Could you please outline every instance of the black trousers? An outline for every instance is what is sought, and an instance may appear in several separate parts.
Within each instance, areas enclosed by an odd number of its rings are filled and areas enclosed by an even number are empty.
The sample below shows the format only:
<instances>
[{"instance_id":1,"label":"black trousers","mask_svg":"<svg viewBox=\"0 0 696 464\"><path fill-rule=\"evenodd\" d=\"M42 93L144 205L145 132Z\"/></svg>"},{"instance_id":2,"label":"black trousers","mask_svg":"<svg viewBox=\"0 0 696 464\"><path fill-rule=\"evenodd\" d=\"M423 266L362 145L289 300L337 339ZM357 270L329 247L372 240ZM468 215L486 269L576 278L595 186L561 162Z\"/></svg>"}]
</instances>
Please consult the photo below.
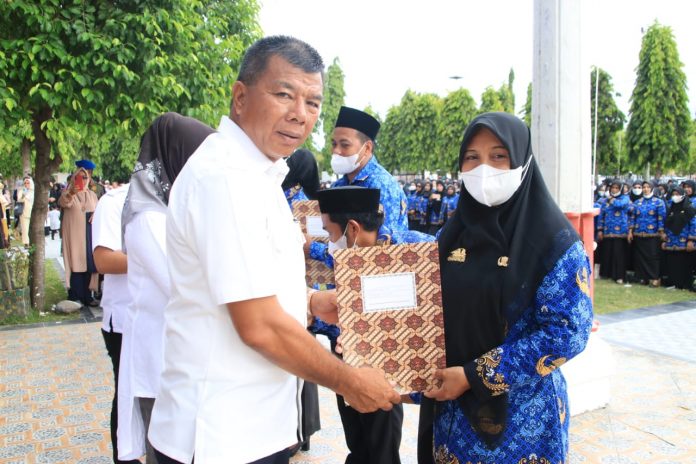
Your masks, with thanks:
<instances>
[{"instance_id":1,"label":"black trousers","mask_svg":"<svg viewBox=\"0 0 696 464\"><path fill-rule=\"evenodd\" d=\"M260 459L248 464L289 464L289 450L285 449L274 454ZM157 464L184 464L169 457L163 454L155 449L154 451L157 458ZM195 459L191 461L191 464L194 464Z\"/></svg>"},{"instance_id":2,"label":"black trousers","mask_svg":"<svg viewBox=\"0 0 696 464\"><path fill-rule=\"evenodd\" d=\"M108 355L111 359L114 373L114 382L115 388L110 419L110 429L113 452L113 459L116 464L140 464L140 460L128 460L124 461L118 459L117 433L118 423L118 404L117 399L119 374L120 356L122 340L122 334L114 332L107 332L102 329L102 333Z\"/></svg>"},{"instance_id":3,"label":"black trousers","mask_svg":"<svg viewBox=\"0 0 696 464\"><path fill-rule=\"evenodd\" d=\"M400 464L399 449L402 435L403 413L403 408L401 404L395 405L391 411L378 411L371 413L361 413L345 404L344 397L336 395L338 408L342 423L349 453L346 459L345 464Z\"/></svg>"},{"instance_id":4,"label":"black trousers","mask_svg":"<svg viewBox=\"0 0 696 464\"><path fill-rule=\"evenodd\" d=\"M78 301L83 304L87 304L91 300L91 296L89 286L91 278L91 273L87 272L72 272L70 278L70 287L68 290L68 299L74 301ZM120 351L120 340L119 342L119 353Z\"/></svg>"}]
</instances>

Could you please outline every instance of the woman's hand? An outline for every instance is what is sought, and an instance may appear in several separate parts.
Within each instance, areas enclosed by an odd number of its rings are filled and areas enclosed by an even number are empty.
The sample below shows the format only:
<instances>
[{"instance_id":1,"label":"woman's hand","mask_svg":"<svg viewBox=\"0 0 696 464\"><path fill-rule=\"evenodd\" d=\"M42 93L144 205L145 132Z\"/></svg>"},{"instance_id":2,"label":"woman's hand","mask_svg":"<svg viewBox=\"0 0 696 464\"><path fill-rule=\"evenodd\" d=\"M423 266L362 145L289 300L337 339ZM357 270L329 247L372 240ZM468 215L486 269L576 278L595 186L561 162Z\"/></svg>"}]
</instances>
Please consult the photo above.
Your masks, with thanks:
<instances>
[{"instance_id":1,"label":"woman's hand","mask_svg":"<svg viewBox=\"0 0 696 464\"><path fill-rule=\"evenodd\" d=\"M444 369L439 369L435 371L434 378L441 381L439 387L434 387L423 394L427 397L439 401L443 401L454 400L470 389L470 385L467 378L463 366L455 366Z\"/></svg>"}]
</instances>

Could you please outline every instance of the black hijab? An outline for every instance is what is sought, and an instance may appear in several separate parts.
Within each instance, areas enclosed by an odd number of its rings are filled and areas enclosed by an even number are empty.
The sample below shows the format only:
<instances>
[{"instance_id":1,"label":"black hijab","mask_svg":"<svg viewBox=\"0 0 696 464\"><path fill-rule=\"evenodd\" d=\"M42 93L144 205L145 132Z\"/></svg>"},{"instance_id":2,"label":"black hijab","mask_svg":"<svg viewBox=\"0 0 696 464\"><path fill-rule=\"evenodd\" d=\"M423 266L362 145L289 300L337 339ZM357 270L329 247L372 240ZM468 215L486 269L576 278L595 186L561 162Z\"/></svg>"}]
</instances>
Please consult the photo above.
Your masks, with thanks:
<instances>
[{"instance_id":1,"label":"black hijab","mask_svg":"<svg viewBox=\"0 0 696 464\"><path fill-rule=\"evenodd\" d=\"M511 170L530 163L518 189L508 201L495 207L489 207L478 203L463 186L457 208L452 219L443 227L439 240L439 253L441 266L447 366L464 366L503 343L508 329L513 326L532 303L541 281L552 269L558 260L579 237L550 195L532 153L529 128L512 114L497 112L483 114L475 118L466 129L460 150L459 165L471 140L480 129L486 128L495 134L509 151ZM458 403L481 438L492 448L497 446L505 428L507 405L507 394L498 395L486 402L480 402L470 390L460 397ZM447 260L453 250L464 248L467 254L464 262ZM497 430L489 424L501 425Z\"/></svg>"},{"instance_id":2,"label":"black hijab","mask_svg":"<svg viewBox=\"0 0 696 464\"><path fill-rule=\"evenodd\" d=\"M639 180L635 180L637 181L632 182L630 191L629 192L629 196L631 201L634 202L641 198L642 196L642 190L641 192L641 193L637 195L633 193L633 188L637 186L641 188L642 189L642 187L643 181Z\"/></svg>"},{"instance_id":3,"label":"black hijab","mask_svg":"<svg viewBox=\"0 0 696 464\"><path fill-rule=\"evenodd\" d=\"M319 189L319 174L316 160L312 152L306 149L298 149L286 160L289 171L282 184L282 188L284 191L295 186L300 185L309 199L316 199L316 193Z\"/></svg>"},{"instance_id":4,"label":"black hijab","mask_svg":"<svg viewBox=\"0 0 696 464\"><path fill-rule=\"evenodd\" d=\"M685 190L681 187L674 187L671 192L670 196L676 192L681 196L683 196L683 200L679 203L672 202L668 211L665 221L665 227L678 236L696 214L696 210L692 206L690 198L685 195Z\"/></svg>"},{"instance_id":5,"label":"black hijab","mask_svg":"<svg viewBox=\"0 0 696 464\"><path fill-rule=\"evenodd\" d=\"M171 187L188 159L208 136L216 131L195 119L170 112L164 114L153 121L142 137L138 159L130 179L130 187L124 206L122 216L122 232L137 213L147 211L166 211Z\"/></svg>"},{"instance_id":6,"label":"black hijab","mask_svg":"<svg viewBox=\"0 0 696 464\"><path fill-rule=\"evenodd\" d=\"M696 196L696 182L693 180L689 180L686 180L683 182L684 186L688 186L691 188L692 192L692 194L687 196L687 198Z\"/></svg>"}]
</instances>

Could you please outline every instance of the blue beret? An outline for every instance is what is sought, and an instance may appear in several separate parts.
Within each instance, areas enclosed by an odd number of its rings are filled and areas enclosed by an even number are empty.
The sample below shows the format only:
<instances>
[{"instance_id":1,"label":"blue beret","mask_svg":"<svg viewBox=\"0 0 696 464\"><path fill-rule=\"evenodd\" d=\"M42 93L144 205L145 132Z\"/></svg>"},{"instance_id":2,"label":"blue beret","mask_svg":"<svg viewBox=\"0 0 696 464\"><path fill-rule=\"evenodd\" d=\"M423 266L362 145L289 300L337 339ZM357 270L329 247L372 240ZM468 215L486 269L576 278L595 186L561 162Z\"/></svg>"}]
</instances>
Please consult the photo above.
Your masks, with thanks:
<instances>
[{"instance_id":1,"label":"blue beret","mask_svg":"<svg viewBox=\"0 0 696 464\"><path fill-rule=\"evenodd\" d=\"M78 168L82 168L88 170L94 170L96 166L92 161L85 159L81 159L83 160L76 161L75 164Z\"/></svg>"}]
</instances>

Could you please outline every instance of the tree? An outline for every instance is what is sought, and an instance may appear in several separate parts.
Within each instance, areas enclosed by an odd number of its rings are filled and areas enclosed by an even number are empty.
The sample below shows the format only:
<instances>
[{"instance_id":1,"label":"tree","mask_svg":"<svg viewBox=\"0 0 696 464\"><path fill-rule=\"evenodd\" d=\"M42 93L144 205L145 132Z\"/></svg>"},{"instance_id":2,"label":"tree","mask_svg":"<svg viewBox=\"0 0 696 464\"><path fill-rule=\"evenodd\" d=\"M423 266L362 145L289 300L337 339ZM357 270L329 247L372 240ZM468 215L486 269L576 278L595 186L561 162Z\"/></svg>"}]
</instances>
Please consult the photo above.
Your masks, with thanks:
<instances>
[{"instance_id":1,"label":"tree","mask_svg":"<svg viewBox=\"0 0 696 464\"><path fill-rule=\"evenodd\" d=\"M528 127L531 127L532 109L532 84L531 82L528 84L525 104L523 109L520 113Z\"/></svg>"},{"instance_id":2,"label":"tree","mask_svg":"<svg viewBox=\"0 0 696 464\"><path fill-rule=\"evenodd\" d=\"M656 22L647 31L643 37L638 66L636 84L631 98L630 119L627 128L626 140L630 165L635 169L641 169L649 163L653 170L659 175L662 171L676 167L689 158L689 137L691 129L691 119L687 105L686 80L671 29Z\"/></svg>"},{"instance_id":3,"label":"tree","mask_svg":"<svg viewBox=\"0 0 696 464\"><path fill-rule=\"evenodd\" d=\"M479 113L492 112L498 112L505 111L505 106L501 100L499 91L496 91L492 86L488 86L484 91L481 97L481 105L479 109Z\"/></svg>"},{"instance_id":4,"label":"tree","mask_svg":"<svg viewBox=\"0 0 696 464\"><path fill-rule=\"evenodd\" d=\"M244 49L261 34L256 19L258 8L255 0L166 0L102 2L95 0L15 0L0 3L0 22L0 102L8 111L0 114L0 129L12 127L22 121L30 121L35 155L35 201L30 224L31 243L36 248L32 258L32 302L35 307L43 308L44 254L43 225L46 217L49 176L62 164L63 154L75 153L76 148L100 137L132 139L139 136L153 118L165 111L177 111L211 123L229 108L229 90Z\"/></svg>"},{"instance_id":5,"label":"tree","mask_svg":"<svg viewBox=\"0 0 696 464\"><path fill-rule=\"evenodd\" d=\"M437 144L437 124L442 106L442 99L435 94L418 94L408 89L398 107L393 107L389 110L380 135L378 139L380 161L388 171L415 172L436 165L440 157Z\"/></svg>"},{"instance_id":6,"label":"tree","mask_svg":"<svg viewBox=\"0 0 696 464\"><path fill-rule=\"evenodd\" d=\"M327 70L323 98L321 116L320 115L321 124L324 134L324 142L319 161L320 170L324 170L329 171L332 151L332 145L331 140L334 127L340 108L344 103L345 98L344 81L344 74L337 56ZM316 131L319 125L314 126Z\"/></svg>"},{"instance_id":7,"label":"tree","mask_svg":"<svg viewBox=\"0 0 696 464\"><path fill-rule=\"evenodd\" d=\"M448 94L444 100L441 113L438 122L438 134L437 138L439 158L435 166L431 167L444 171L458 171L457 161L458 162L460 146L463 138L464 130L477 113L476 103L470 93L467 89L462 88Z\"/></svg>"},{"instance_id":8,"label":"tree","mask_svg":"<svg viewBox=\"0 0 696 464\"><path fill-rule=\"evenodd\" d=\"M597 71L591 71L591 114L592 138L594 142L595 132L595 102L597 102L597 122L596 163L597 173L607 174L614 173L618 168L619 158L616 134L624 128L625 116L619 109L614 99L614 93L611 75L599 68L599 87L598 98L595 97ZM625 163L626 159L621 162Z\"/></svg>"}]
</instances>

